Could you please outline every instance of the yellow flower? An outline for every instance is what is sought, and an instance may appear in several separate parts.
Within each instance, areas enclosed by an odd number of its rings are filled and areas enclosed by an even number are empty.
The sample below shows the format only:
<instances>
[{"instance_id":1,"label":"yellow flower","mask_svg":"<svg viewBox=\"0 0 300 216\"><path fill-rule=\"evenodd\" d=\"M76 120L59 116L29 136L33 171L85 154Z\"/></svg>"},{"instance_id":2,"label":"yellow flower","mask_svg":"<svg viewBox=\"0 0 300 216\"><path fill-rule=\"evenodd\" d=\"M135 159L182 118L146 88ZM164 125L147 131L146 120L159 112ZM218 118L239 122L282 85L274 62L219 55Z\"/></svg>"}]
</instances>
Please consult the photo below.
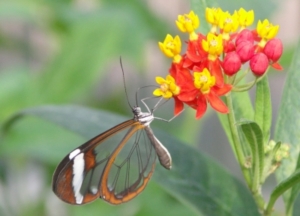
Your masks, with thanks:
<instances>
[{"instance_id":1,"label":"yellow flower","mask_svg":"<svg viewBox=\"0 0 300 216\"><path fill-rule=\"evenodd\" d=\"M258 46L263 48L267 42L269 40L274 38L277 34L279 29L279 25L275 25L275 26L266 19L262 22L259 20L256 28L257 34L261 37L261 41L258 44Z\"/></svg>"},{"instance_id":2,"label":"yellow flower","mask_svg":"<svg viewBox=\"0 0 300 216\"><path fill-rule=\"evenodd\" d=\"M161 42L158 43L161 50L167 57L173 58L175 62L180 62L181 58L180 54L181 50L181 41L179 36L178 35L173 38L170 34L167 34L167 35L163 43Z\"/></svg>"},{"instance_id":3,"label":"yellow flower","mask_svg":"<svg viewBox=\"0 0 300 216\"><path fill-rule=\"evenodd\" d=\"M219 24L220 19L223 13L224 13L221 8L206 8L205 15L207 22L211 24L212 26L211 30L210 31L210 32L215 33L217 32L217 27Z\"/></svg>"},{"instance_id":4,"label":"yellow flower","mask_svg":"<svg viewBox=\"0 0 300 216\"><path fill-rule=\"evenodd\" d=\"M228 40L230 39L229 33L234 32L238 29L239 25L238 19L238 15L236 11L235 11L233 15L226 11L221 16L219 23L219 28L223 30L222 35L223 35L223 39Z\"/></svg>"},{"instance_id":5,"label":"yellow flower","mask_svg":"<svg viewBox=\"0 0 300 216\"><path fill-rule=\"evenodd\" d=\"M180 92L180 88L176 85L175 80L171 75L167 75L165 79L161 77L156 77L156 81L160 86L160 88L158 88L153 91L153 95L157 96L161 96L165 98L166 99L168 99L179 94Z\"/></svg>"},{"instance_id":6,"label":"yellow flower","mask_svg":"<svg viewBox=\"0 0 300 216\"><path fill-rule=\"evenodd\" d=\"M205 51L209 53L208 59L213 61L217 59L219 55L223 52L223 46L222 35L220 35L216 36L216 35L212 33L208 33L207 38L207 40L202 40L202 46Z\"/></svg>"},{"instance_id":7,"label":"yellow flower","mask_svg":"<svg viewBox=\"0 0 300 216\"><path fill-rule=\"evenodd\" d=\"M269 40L273 38L277 35L279 29L279 25L277 25L275 26L266 19L262 22L259 19L257 26L256 30L257 30L258 35L262 38Z\"/></svg>"},{"instance_id":8,"label":"yellow flower","mask_svg":"<svg viewBox=\"0 0 300 216\"><path fill-rule=\"evenodd\" d=\"M210 88L214 86L216 82L216 80L214 76L211 76L210 72L205 68L204 69L202 72L194 72L193 77L194 75L194 86L198 89L204 94L206 94L210 92Z\"/></svg>"},{"instance_id":9,"label":"yellow flower","mask_svg":"<svg viewBox=\"0 0 300 216\"><path fill-rule=\"evenodd\" d=\"M189 14L179 15L178 16L178 20L176 20L176 24L178 28L180 31L185 33L186 32L190 34L190 40L196 40L198 37L195 31L199 26L200 25L200 21L197 15L192 11L191 10Z\"/></svg>"},{"instance_id":10,"label":"yellow flower","mask_svg":"<svg viewBox=\"0 0 300 216\"><path fill-rule=\"evenodd\" d=\"M238 20L239 24L242 28L243 29L247 27L248 26L252 25L252 24L254 20L254 12L255 11L251 10L247 12L245 9L241 8L240 7L239 11L237 11L238 16Z\"/></svg>"}]
</instances>

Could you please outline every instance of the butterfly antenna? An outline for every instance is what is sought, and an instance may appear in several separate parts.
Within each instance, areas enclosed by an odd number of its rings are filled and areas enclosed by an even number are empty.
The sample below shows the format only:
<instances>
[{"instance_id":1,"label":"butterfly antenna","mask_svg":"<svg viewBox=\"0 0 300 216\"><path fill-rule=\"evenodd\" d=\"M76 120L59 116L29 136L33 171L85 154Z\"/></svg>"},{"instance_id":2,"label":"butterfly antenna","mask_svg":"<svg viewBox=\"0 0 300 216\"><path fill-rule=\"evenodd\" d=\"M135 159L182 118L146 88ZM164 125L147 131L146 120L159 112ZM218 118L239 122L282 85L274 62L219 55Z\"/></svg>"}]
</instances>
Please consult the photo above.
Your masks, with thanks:
<instances>
[{"instance_id":1,"label":"butterfly antenna","mask_svg":"<svg viewBox=\"0 0 300 216\"><path fill-rule=\"evenodd\" d=\"M144 86L137 88L136 93L135 97L136 95L136 104L138 107L138 93L141 89L150 87L154 87L157 88L157 86L155 85L146 85L148 86ZM156 97L147 97L147 99L154 98ZM144 100L143 98L142 100Z\"/></svg>"},{"instance_id":2,"label":"butterfly antenna","mask_svg":"<svg viewBox=\"0 0 300 216\"><path fill-rule=\"evenodd\" d=\"M126 96L127 100L127 102L130 108L133 110L133 108L129 102L129 99L127 91L125 79L125 75L122 63L122 60L120 56L120 64L122 72L123 78L123 83Z\"/></svg>"}]
</instances>

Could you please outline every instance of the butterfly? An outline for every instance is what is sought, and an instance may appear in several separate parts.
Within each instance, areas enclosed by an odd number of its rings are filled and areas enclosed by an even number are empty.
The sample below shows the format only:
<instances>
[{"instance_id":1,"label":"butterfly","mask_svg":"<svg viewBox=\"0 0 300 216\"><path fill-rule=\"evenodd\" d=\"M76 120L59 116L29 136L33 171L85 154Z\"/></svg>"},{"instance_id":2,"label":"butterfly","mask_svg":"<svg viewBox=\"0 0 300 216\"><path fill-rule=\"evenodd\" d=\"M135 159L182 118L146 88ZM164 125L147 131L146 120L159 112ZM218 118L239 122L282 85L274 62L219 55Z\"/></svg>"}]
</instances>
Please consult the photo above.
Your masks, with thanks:
<instances>
[{"instance_id":1,"label":"butterfly","mask_svg":"<svg viewBox=\"0 0 300 216\"><path fill-rule=\"evenodd\" d=\"M154 171L156 159L158 157L160 164L167 169L171 169L172 160L169 152L154 135L152 130L149 125L156 117L153 116L154 109L150 110L144 101L142 101L149 112L142 112L139 106L132 107L132 111L134 115L133 119L124 122L98 135L72 151L63 159L56 169L53 176L53 191L60 199L70 204L79 205L91 202L98 198L100 198L112 204L120 204L131 200L143 191L150 179Z\"/></svg>"}]
</instances>

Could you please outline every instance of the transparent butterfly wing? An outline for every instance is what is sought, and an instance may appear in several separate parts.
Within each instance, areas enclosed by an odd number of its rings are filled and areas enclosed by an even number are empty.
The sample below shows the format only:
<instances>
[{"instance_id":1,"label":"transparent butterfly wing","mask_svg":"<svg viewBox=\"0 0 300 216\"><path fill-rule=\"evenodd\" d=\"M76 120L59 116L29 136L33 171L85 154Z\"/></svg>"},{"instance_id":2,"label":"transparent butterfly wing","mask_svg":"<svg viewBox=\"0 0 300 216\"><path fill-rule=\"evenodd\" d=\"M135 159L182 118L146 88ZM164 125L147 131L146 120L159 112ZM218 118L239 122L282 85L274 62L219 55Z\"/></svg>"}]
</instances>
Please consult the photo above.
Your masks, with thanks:
<instances>
[{"instance_id":1,"label":"transparent butterfly wing","mask_svg":"<svg viewBox=\"0 0 300 216\"><path fill-rule=\"evenodd\" d=\"M82 204L90 202L100 197L113 204L119 204L127 201L133 198L137 195L144 189L154 170L156 157L155 149L144 130L145 126L139 122L134 120L129 120L97 136L73 151L65 157L56 170L53 179L53 191L63 200L72 204ZM73 152L78 153L71 158L70 157ZM83 171L79 168L84 162Z\"/></svg>"},{"instance_id":2,"label":"transparent butterfly wing","mask_svg":"<svg viewBox=\"0 0 300 216\"><path fill-rule=\"evenodd\" d=\"M105 168L102 178L101 187L101 195L103 199L111 203L117 204L128 201L136 196L144 189L150 178L154 170L156 157L155 149L144 129L142 128L146 127L140 124L136 127L130 128L119 146L127 144L123 149L119 148L114 151Z\"/></svg>"}]
</instances>

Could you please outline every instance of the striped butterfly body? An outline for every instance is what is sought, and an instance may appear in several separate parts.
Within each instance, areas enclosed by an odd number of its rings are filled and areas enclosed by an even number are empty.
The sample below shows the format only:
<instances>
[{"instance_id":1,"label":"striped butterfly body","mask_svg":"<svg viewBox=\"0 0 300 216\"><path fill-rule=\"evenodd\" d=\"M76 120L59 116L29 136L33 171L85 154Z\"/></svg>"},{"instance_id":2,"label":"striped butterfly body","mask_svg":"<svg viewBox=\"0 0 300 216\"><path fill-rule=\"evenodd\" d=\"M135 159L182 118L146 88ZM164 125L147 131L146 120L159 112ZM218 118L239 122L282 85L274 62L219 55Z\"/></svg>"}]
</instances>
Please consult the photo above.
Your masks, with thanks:
<instances>
[{"instance_id":1,"label":"striped butterfly body","mask_svg":"<svg viewBox=\"0 0 300 216\"><path fill-rule=\"evenodd\" d=\"M119 204L129 201L140 193L145 188L153 173L157 156L161 165L167 169L171 169L171 157L168 151L154 135L149 125L155 119L151 111L147 108L149 112L145 113L141 111L140 107L133 107L134 118L124 122L116 126L93 138L74 150L66 156L58 166L53 177L53 191L59 198L68 203L80 205L93 201L97 198L101 198L112 204Z\"/></svg>"}]
</instances>

